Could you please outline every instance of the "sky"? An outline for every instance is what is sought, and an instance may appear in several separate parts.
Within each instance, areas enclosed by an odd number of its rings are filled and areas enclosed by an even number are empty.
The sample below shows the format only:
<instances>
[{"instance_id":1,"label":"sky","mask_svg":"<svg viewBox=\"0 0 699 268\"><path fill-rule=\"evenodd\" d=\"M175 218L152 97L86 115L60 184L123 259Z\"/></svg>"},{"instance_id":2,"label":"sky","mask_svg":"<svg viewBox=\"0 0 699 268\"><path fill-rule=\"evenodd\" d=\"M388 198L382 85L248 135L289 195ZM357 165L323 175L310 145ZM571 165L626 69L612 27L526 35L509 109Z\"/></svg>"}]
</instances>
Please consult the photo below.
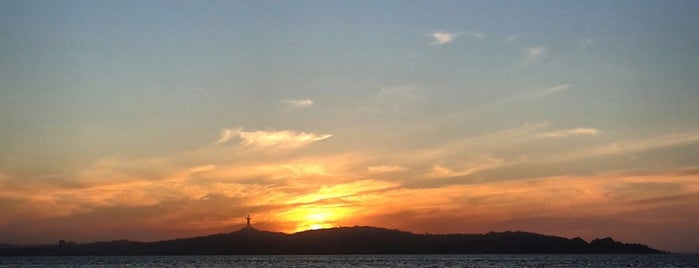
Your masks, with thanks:
<instances>
[{"instance_id":1,"label":"sky","mask_svg":"<svg viewBox=\"0 0 699 268\"><path fill-rule=\"evenodd\" d=\"M699 252L699 6L695 1L56 1L0 1L0 243L55 243L60 239L83 242L123 239L149 241L235 231L243 227L248 213L256 229L291 233L304 230L342 226L368 225L424 233L475 233L516 230L587 239L610 237L675 252Z\"/></svg>"}]
</instances>

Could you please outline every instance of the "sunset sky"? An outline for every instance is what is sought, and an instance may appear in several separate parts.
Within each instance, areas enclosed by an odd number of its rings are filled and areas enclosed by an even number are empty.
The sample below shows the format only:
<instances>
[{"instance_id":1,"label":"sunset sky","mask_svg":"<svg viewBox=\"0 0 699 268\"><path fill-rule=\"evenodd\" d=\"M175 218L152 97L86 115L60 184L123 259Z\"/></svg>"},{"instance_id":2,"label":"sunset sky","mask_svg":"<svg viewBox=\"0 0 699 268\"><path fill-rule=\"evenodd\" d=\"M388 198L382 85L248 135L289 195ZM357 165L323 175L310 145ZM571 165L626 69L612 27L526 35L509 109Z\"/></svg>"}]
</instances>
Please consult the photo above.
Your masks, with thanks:
<instances>
[{"instance_id":1,"label":"sunset sky","mask_svg":"<svg viewBox=\"0 0 699 268\"><path fill-rule=\"evenodd\" d=\"M341 226L370 225L422 233L474 233L515 230L589 239L607 237L676 252L699 252L699 1L91 1L0 1L0 243L55 243L60 239L82 242L123 239L148 241L234 231L242 228L249 213L256 229L293 233L302 230Z\"/></svg>"}]
</instances>

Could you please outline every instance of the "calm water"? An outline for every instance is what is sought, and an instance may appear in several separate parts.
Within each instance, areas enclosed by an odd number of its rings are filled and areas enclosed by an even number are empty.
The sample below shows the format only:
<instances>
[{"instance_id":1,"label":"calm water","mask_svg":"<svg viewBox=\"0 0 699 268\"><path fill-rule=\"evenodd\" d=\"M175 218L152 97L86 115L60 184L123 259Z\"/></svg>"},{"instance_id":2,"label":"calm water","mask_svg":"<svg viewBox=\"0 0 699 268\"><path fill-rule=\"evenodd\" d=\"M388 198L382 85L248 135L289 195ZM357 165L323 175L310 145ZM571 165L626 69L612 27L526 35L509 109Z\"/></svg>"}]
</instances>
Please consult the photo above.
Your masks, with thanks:
<instances>
[{"instance_id":1,"label":"calm water","mask_svg":"<svg viewBox=\"0 0 699 268\"><path fill-rule=\"evenodd\" d=\"M0 257L0 267L699 267L699 255L324 255L322 256L120 256L76 257Z\"/></svg>"}]
</instances>

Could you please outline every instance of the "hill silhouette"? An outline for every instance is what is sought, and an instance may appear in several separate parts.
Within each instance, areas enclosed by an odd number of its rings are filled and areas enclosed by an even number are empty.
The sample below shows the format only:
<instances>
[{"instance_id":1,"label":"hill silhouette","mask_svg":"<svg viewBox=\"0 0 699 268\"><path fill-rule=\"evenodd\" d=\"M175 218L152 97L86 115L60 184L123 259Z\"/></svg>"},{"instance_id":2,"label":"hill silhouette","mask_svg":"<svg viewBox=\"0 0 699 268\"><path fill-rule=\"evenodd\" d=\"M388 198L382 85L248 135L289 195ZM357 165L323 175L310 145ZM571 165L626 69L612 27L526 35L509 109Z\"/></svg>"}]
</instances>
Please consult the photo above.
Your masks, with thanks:
<instances>
[{"instance_id":1,"label":"hill silhouette","mask_svg":"<svg viewBox=\"0 0 699 268\"><path fill-rule=\"evenodd\" d=\"M80 244L62 241L57 245L31 246L7 246L0 248L0 255L183 255L281 254L602 254L655 254L664 252L639 244L628 244L615 241L611 238L597 239L589 243L580 238L571 239L526 232L492 232L485 234L414 234L409 232L373 227L362 227L356 226L314 230L290 234L262 231L251 228L244 228L235 232L197 237L150 242L139 242L124 240Z\"/></svg>"}]
</instances>

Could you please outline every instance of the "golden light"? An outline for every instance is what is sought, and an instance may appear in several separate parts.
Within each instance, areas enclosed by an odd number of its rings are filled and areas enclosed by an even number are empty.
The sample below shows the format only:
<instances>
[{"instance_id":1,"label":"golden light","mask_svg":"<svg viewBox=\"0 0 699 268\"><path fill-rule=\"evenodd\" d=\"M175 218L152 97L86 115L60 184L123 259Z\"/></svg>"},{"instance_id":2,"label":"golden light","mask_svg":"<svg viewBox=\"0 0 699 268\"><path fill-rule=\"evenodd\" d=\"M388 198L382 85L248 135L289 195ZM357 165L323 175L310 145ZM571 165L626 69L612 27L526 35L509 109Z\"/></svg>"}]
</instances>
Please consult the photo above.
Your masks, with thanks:
<instances>
[{"instance_id":1,"label":"golden light","mask_svg":"<svg viewBox=\"0 0 699 268\"><path fill-rule=\"evenodd\" d=\"M292 205L292 208L278 213L278 220L284 226L283 232L297 232L301 231L335 227L347 222L351 224L357 221L349 217L360 212L360 210L366 211L361 204L367 203L369 198L373 199L380 196L373 192L376 191L396 187L396 183L376 181L374 180L362 180L328 186L324 185L309 193L295 196L288 201L288 205Z\"/></svg>"},{"instance_id":2,"label":"golden light","mask_svg":"<svg viewBox=\"0 0 699 268\"><path fill-rule=\"evenodd\" d=\"M345 216L349 214L352 209L348 207L335 205L326 205L322 206L301 206L288 211L283 215L284 221L290 222L296 228L290 231L296 232L310 230L314 230L334 227L339 225L339 221L343 220Z\"/></svg>"},{"instance_id":3,"label":"golden light","mask_svg":"<svg viewBox=\"0 0 699 268\"><path fill-rule=\"evenodd\" d=\"M310 214L306 217L308 221L317 222L323 222L328 218L328 214L326 213L313 213L315 214Z\"/></svg>"},{"instance_id":4,"label":"golden light","mask_svg":"<svg viewBox=\"0 0 699 268\"><path fill-rule=\"evenodd\" d=\"M328 228L332 227L326 224L312 224L309 229L311 230L315 230L327 228Z\"/></svg>"}]
</instances>

